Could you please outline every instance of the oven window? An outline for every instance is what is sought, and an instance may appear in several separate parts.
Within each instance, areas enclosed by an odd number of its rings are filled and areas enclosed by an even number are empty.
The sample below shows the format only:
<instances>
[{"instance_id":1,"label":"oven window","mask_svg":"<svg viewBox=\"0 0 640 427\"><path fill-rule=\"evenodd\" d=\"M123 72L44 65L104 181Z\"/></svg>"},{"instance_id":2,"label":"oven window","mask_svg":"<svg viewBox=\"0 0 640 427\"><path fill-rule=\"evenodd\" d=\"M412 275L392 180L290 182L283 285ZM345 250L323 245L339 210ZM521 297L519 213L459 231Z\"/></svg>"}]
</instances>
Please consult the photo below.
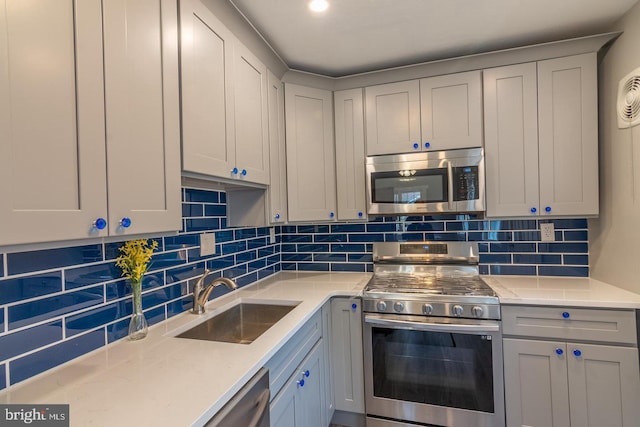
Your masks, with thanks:
<instances>
[{"instance_id":1,"label":"oven window","mask_svg":"<svg viewBox=\"0 0 640 427\"><path fill-rule=\"evenodd\" d=\"M392 203L396 204L415 203L433 203L444 202L448 200L447 176L447 169L438 168L440 169L414 170L387 172L376 172L371 174L371 183L373 203Z\"/></svg>"},{"instance_id":2,"label":"oven window","mask_svg":"<svg viewBox=\"0 0 640 427\"><path fill-rule=\"evenodd\" d=\"M372 327L372 348L374 396L384 398L494 413L492 362L492 342L490 336L450 333L403 330Z\"/></svg>"}]
</instances>

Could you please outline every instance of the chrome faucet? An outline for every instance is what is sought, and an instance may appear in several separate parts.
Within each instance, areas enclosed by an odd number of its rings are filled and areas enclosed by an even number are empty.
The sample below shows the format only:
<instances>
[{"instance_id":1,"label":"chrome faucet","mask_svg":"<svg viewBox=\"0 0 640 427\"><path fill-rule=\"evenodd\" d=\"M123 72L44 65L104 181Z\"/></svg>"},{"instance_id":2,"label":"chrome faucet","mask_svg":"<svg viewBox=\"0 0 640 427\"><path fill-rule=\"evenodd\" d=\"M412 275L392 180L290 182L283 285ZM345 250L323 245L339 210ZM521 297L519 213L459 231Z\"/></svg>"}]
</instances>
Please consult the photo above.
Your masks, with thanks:
<instances>
[{"instance_id":1,"label":"chrome faucet","mask_svg":"<svg viewBox=\"0 0 640 427\"><path fill-rule=\"evenodd\" d=\"M221 277L215 279L205 287L203 285L205 278L210 274L210 270L206 269L204 273L197 281L194 287L193 296L193 304L192 313L197 314L203 314L205 311L205 306L210 294L215 287L222 285L226 286L228 289L233 290L237 289L237 284L229 278Z\"/></svg>"}]
</instances>

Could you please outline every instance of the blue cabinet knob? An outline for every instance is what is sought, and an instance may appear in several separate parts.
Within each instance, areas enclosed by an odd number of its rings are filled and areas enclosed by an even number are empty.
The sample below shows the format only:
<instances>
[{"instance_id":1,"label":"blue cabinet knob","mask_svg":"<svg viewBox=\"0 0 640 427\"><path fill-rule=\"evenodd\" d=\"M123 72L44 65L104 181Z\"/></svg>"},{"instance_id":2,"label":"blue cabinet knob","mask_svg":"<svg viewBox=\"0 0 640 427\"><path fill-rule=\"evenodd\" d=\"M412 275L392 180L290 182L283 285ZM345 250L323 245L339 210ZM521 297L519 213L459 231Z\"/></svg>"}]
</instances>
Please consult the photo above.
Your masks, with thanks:
<instances>
[{"instance_id":1,"label":"blue cabinet knob","mask_svg":"<svg viewBox=\"0 0 640 427\"><path fill-rule=\"evenodd\" d=\"M279 220L281 216L280 215L278 212L274 217L276 220Z\"/></svg>"},{"instance_id":2,"label":"blue cabinet knob","mask_svg":"<svg viewBox=\"0 0 640 427\"><path fill-rule=\"evenodd\" d=\"M550 206L546 206L548 207L545 207L545 211L546 213L550 213L552 209Z\"/></svg>"},{"instance_id":3,"label":"blue cabinet knob","mask_svg":"<svg viewBox=\"0 0 640 427\"><path fill-rule=\"evenodd\" d=\"M361 212L358 212L358 217L361 218L363 217L363 212L359 211Z\"/></svg>"},{"instance_id":4,"label":"blue cabinet knob","mask_svg":"<svg viewBox=\"0 0 640 427\"><path fill-rule=\"evenodd\" d=\"M243 176L246 176L247 174L246 168L245 170L244 168L241 172L242 177Z\"/></svg>"},{"instance_id":5,"label":"blue cabinet knob","mask_svg":"<svg viewBox=\"0 0 640 427\"><path fill-rule=\"evenodd\" d=\"M355 310L357 309L357 305L356 303L352 303L351 307L354 311Z\"/></svg>"},{"instance_id":6,"label":"blue cabinet knob","mask_svg":"<svg viewBox=\"0 0 640 427\"><path fill-rule=\"evenodd\" d=\"M562 317L566 319L570 318L570 313L568 312L563 312L562 315Z\"/></svg>"},{"instance_id":7,"label":"blue cabinet knob","mask_svg":"<svg viewBox=\"0 0 640 427\"><path fill-rule=\"evenodd\" d=\"M231 170L231 173L235 175L236 174L238 173L238 169L239 168L235 167Z\"/></svg>"},{"instance_id":8,"label":"blue cabinet knob","mask_svg":"<svg viewBox=\"0 0 640 427\"><path fill-rule=\"evenodd\" d=\"M530 210L531 213L535 214L537 211L538 210L534 207L533 206Z\"/></svg>"},{"instance_id":9,"label":"blue cabinet knob","mask_svg":"<svg viewBox=\"0 0 640 427\"><path fill-rule=\"evenodd\" d=\"M415 150L419 149L419 145L418 143L414 143L413 146L414 150Z\"/></svg>"},{"instance_id":10,"label":"blue cabinet knob","mask_svg":"<svg viewBox=\"0 0 640 427\"><path fill-rule=\"evenodd\" d=\"M563 350L560 348L556 348L555 352L556 352L557 355L561 355L563 354Z\"/></svg>"},{"instance_id":11,"label":"blue cabinet knob","mask_svg":"<svg viewBox=\"0 0 640 427\"><path fill-rule=\"evenodd\" d=\"M125 217L120 220L120 224L123 228L127 228L131 226L132 222L130 218L126 217Z\"/></svg>"},{"instance_id":12,"label":"blue cabinet knob","mask_svg":"<svg viewBox=\"0 0 640 427\"><path fill-rule=\"evenodd\" d=\"M304 387L305 382L304 379L300 379L302 380L297 381L297 383L300 387Z\"/></svg>"},{"instance_id":13,"label":"blue cabinet knob","mask_svg":"<svg viewBox=\"0 0 640 427\"><path fill-rule=\"evenodd\" d=\"M428 149L429 147L430 149L430 142L425 142L424 145L424 147Z\"/></svg>"},{"instance_id":14,"label":"blue cabinet knob","mask_svg":"<svg viewBox=\"0 0 640 427\"><path fill-rule=\"evenodd\" d=\"M574 349L573 352L574 356L579 357L580 357L582 353L581 352L579 349Z\"/></svg>"},{"instance_id":15,"label":"blue cabinet knob","mask_svg":"<svg viewBox=\"0 0 640 427\"><path fill-rule=\"evenodd\" d=\"M309 377L310 376L310 372L311 371L307 370L304 372L304 376L306 377Z\"/></svg>"},{"instance_id":16,"label":"blue cabinet knob","mask_svg":"<svg viewBox=\"0 0 640 427\"><path fill-rule=\"evenodd\" d=\"M101 230L105 228L107 224L106 220L103 218L98 218L94 221L93 225L96 229Z\"/></svg>"},{"instance_id":17,"label":"blue cabinet knob","mask_svg":"<svg viewBox=\"0 0 640 427\"><path fill-rule=\"evenodd\" d=\"M335 217L335 213L334 212L330 212L329 216L331 217L329 218L334 218Z\"/></svg>"}]
</instances>

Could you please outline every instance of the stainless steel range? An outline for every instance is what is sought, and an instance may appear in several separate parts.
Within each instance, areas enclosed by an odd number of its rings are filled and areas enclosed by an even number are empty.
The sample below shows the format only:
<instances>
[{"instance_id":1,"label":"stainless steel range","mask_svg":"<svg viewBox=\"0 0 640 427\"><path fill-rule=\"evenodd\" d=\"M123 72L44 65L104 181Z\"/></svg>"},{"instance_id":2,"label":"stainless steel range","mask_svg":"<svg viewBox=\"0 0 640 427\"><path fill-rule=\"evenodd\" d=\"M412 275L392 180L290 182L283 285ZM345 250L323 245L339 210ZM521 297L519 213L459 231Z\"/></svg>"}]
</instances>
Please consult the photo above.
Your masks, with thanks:
<instances>
[{"instance_id":1,"label":"stainless steel range","mask_svg":"<svg viewBox=\"0 0 640 427\"><path fill-rule=\"evenodd\" d=\"M499 300L494 291L478 277L478 244L467 242L436 242L402 243L374 243L374 275L363 293L366 410L368 427L413 426L417 423L451 427L501 427L505 426L502 354L502 341Z\"/></svg>"}]
</instances>

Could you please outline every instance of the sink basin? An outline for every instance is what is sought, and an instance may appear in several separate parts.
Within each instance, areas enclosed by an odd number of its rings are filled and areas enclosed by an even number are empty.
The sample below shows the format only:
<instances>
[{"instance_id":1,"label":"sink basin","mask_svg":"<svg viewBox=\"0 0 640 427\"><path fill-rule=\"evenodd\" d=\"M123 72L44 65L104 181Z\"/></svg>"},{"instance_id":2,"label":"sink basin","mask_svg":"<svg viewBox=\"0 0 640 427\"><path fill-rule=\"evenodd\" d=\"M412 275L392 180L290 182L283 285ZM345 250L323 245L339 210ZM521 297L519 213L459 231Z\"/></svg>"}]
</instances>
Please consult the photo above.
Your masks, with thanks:
<instances>
[{"instance_id":1,"label":"sink basin","mask_svg":"<svg viewBox=\"0 0 640 427\"><path fill-rule=\"evenodd\" d=\"M180 338L185 338L232 343L249 344L256 339L288 313L294 309L297 303L285 305L281 304L248 303L243 302L232 307L218 314L204 322L176 336Z\"/></svg>"}]
</instances>

